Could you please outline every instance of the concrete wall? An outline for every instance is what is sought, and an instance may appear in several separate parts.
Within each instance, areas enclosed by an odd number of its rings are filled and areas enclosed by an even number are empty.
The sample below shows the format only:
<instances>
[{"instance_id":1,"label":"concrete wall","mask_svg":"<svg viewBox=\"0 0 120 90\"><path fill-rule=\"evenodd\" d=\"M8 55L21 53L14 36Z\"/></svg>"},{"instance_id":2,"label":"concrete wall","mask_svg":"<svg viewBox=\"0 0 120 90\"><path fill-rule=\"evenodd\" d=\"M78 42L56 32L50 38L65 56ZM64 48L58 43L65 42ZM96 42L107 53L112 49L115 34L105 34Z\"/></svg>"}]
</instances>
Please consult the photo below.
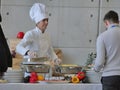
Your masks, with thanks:
<instances>
[{"instance_id":1,"label":"concrete wall","mask_svg":"<svg viewBox=\"0 0 120 90\"><path fill-rule=\"evenodd\" d=\"M15 38L18 32L21 31L25 32L35 27L35 23L31 21L29 15L29 10L33 3L37 2L44 3L47 7L47 9L49 17L49 24L47 30L47 32L51 34L53 45L54 47L62 49L64 57L63 63L75 64L84 65L90 52L95 52L96 41L97 35L105 30L102 20L104 15L108 10L113 9L119 12L120 12L120 4L119 0L1 0L2 4L2 16L3 20L2 25L5 35L8 39Z\"/></svg>"}]
</instances>

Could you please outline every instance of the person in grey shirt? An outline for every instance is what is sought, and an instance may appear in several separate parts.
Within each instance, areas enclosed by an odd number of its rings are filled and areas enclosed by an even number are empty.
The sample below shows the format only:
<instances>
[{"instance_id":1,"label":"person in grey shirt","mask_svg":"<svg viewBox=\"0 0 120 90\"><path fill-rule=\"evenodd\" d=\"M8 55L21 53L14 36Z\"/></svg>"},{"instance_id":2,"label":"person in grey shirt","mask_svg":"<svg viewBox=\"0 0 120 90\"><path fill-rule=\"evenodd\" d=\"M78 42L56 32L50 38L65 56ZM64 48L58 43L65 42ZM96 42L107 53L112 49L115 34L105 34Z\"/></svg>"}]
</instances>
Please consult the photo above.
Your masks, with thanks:
<instances>
[{"instance_id":1,"label":"person in grey shirt","mask_svg":"<svg viewBox=\"0 0 120 90\"><path fill-rule=\"evenodd\" d=\"M96 48L97 52L97 56L95 61L94 68L95 71L98 72L102 69L103 70L102 79L101 77L101 81L103 89L104 90L120 90L120 33L119 18L118 13L112 10L105 14L105 15L103 20L106 28L107 28L107 30L99 35L97 39Z\"/></svg>"}]
</instances>

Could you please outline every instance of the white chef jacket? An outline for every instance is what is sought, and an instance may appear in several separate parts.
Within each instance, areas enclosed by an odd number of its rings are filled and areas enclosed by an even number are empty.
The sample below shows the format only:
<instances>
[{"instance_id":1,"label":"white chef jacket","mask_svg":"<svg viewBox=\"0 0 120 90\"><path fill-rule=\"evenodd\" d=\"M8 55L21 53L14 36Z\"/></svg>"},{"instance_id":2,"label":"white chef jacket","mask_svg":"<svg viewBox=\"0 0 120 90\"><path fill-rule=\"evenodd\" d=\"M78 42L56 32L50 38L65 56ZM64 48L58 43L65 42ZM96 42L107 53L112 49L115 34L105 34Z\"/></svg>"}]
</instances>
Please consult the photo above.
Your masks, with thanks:
<instances>
[{"instance_id":1,"label":"white chef jacket","mask_svg":"<svg viewBox=\"0 0 120 90\"><path fill-rule=\"evenodd\" d=\"M24 37L21 41L16 47L16 52L17 52L22 55L25 55L28 50L35 51L37 53L38 57L48 57L53 60L57 59L58 58L53 49L51 45L50 39L47 33L42 33L40 29L37 27L36 28L30 31L26 32L26 33Z\"/></svg>"}]
</instances>

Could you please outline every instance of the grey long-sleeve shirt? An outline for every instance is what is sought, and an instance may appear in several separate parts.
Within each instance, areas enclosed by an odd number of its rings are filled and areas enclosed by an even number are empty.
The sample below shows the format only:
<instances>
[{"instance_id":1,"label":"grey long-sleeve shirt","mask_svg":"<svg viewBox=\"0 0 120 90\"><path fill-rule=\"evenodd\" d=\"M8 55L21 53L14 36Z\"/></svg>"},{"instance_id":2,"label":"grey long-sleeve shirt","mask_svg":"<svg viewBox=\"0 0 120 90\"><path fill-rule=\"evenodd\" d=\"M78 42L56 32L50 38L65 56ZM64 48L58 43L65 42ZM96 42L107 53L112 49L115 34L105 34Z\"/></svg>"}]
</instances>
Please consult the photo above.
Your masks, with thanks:
<instances>
[{"instance_id":1,"label":"grey long-sleeve shirt","mask_svg":"<svg viewBox=\"0 0 120 90\"><path fill-rule=\"evenodd\" d=\"M94 70L96 71L100 71L103 67L103 72L102 76L107 76L120 75L120 27L118 25L114 24L113 24L109 26L107 31L104 32L100 35L99 36L97 39L96 47L97 49L97 56L95 61Z\"/></svg>"}]
</instances>

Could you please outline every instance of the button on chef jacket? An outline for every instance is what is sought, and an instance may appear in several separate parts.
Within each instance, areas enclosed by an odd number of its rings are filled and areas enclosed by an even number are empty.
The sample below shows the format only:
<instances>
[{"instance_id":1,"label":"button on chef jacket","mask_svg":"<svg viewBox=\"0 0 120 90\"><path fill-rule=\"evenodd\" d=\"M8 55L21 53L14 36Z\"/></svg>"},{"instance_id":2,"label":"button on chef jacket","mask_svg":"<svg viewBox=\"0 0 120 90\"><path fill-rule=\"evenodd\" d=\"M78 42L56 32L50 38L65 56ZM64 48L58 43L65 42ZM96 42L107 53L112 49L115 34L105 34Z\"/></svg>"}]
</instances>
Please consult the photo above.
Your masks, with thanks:
<instances>
[{"instance_id":1,"label":"button on chef jacket","mask_svg":"<svg viewBox=\"0 0 120 90\"><path fill-rule=\"evenodd\" d=\"M48 57L52 60L54 60L58 58L53 49L51 45L50 39L48 34L45 32L46 33L42 33L40 29L37 27L36 28L30 31L26 32L25 36L24 37L21 41L16 47L16 52L17 52L22 55L26 55L25 54L28 50L35 51L37 53L38 57Z\"/></svg>"}]
</instances>

